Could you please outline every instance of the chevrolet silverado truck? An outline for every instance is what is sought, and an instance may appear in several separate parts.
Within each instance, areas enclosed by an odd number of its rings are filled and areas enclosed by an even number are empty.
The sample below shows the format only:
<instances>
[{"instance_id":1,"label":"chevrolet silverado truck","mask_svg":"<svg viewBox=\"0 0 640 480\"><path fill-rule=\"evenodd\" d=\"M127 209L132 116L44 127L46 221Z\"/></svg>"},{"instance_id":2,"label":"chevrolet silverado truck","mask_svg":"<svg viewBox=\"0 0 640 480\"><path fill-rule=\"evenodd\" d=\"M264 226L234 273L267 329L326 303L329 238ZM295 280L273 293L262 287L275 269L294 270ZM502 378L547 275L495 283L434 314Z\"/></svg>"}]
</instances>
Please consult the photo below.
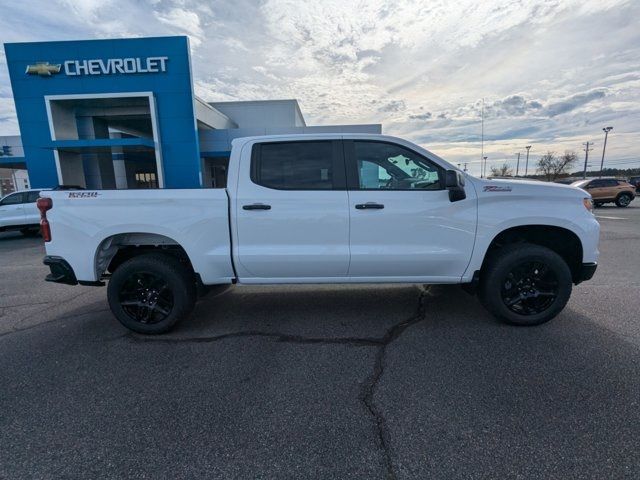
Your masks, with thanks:
<instances>
[{"instance_id":1,"label":"chevrolet silverado truck","mask_svg":"<svg viewBox=\"0 0 640 480\"><path fill-rule=\"evenodd\" d=\"M232 142L225 189L43 191L38 202L47 254L43 262L52 270L45 280L73 285L107 285L107 298L114 316L125 326L138 333L153 334L169 331L177 322L189 316L200 293L215 285L376 283L464 284L496 318L515 325L537 325L552 319L565 307L574 285L593 277L598 259L599 225L592 212L592 200L586 191L569 186L532 181L481 180L460 171L433 153L402 139L382 135L316 134L238 138Z\"/></svg>"}]
</instances>

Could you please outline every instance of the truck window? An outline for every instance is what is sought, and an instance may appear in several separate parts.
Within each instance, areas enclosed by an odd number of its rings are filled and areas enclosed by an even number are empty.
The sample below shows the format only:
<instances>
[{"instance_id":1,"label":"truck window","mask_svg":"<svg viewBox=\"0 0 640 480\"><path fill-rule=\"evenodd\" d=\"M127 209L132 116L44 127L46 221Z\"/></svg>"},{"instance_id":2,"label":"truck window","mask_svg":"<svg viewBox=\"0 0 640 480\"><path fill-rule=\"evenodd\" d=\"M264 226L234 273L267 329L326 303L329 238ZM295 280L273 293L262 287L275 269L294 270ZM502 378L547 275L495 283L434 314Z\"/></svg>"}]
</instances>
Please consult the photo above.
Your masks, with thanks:
<instances>
[{"instance_id":1,"label":"truck window","mask_svg":"<svg viewBox=\"0 0 640 480\"><path fill-rule=\"evenodd\" d=\"M359 189L368 190L378 190L382 189L391 190L441 190L441 169L431 162L417 153L398 145L384 142L364 141L353 141L353 156L357 169Z\"/></svg>"},{"instance_id":2,"label":"truck window","mask_svg":"<svg viewBox=\"0 0 640 480\"><path fill-rule=\"evenodd\" d=\"M334 149L332 141L300 141L298 142L287 142L255 144L252 158L251 178L254 183L269 188L287 190L330 190L334 188Z\"/></svg>"}]
</instances>

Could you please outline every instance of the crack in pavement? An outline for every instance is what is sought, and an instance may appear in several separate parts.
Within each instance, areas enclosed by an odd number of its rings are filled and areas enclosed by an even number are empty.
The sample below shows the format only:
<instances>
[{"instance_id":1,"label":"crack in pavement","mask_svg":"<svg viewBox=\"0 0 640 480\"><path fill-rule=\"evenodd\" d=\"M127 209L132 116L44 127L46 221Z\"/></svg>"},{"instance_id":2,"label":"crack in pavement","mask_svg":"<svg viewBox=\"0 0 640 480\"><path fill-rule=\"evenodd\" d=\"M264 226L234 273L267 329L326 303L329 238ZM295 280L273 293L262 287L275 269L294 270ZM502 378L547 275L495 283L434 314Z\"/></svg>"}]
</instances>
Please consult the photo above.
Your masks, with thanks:
<instances>
[{"instance_id":1,"label":"crack in pavement","mask_svg":"<svg viewBox=\"0 0 640 480\"><path fill-rule=\"evenodd\" d=\"M364 346L368 347L377 346L381 346L383 339L372 338L344 337L335 338L317 337L308 337L278 333L274 333L258 331L242 331L207 337L151 337L134 334L129 335L130 340L139 343L167 343L171 344L188 343L211 343L231 338L252 337L259 337L270 338L282 343L313 344L341 344L355 346Z\"/></svg>"},{"instance_id":2,"label":"crack in pavement","mask_svg":"<svg viewBox=\"0 0 640 480\"><path fill-rule=\"evenodd\" d=\"M358 337L325 338L321 337L308 337L259 331L246 331L236 332L207 337L154 337L139 335L134 333L124 334L131 341L137 343L162 343L169 344L192 343L212 343L230 338L259 337L269 338L279 342L303 344L339 344L353 346L378 347L374 362L373 373L363 383L358 397L374 420L377 432L378 445L382 450L387 479L396 479L393 467L390 447L389 434L384 415L380 409L376 406L373 398L378 384L384 372L384 366L387 347L400 337L405 330L423 320L426 312L424 301L430 290L429 285L423 285L418 300L417 311L413 316L398 323L389 328L383 336L378 338Z\"/></svg>"},{"instance_id":3,"label":"crack in pavement","mask_svg":"<svg viewBox=\"0 0 640 480\"><path fill-rule=\"evenodd\" d=\"M379 382L384 372L385 362L387 347L400 337L407 329L423 320L425 315L425 306L424 301L429 291L429 286L424 285L418 299L418 307L414 316L391 327L380 340L379 349L375 357L373 373L362 385L361 392L359 397L375 421L378 437L378 441L384 455L384 461L386 469L386 475L388 479L395 479L396 477L393 467L390 443L390 435L383 412L376 405L374 401L374 395Z\"/></svg>"}]
</instances>

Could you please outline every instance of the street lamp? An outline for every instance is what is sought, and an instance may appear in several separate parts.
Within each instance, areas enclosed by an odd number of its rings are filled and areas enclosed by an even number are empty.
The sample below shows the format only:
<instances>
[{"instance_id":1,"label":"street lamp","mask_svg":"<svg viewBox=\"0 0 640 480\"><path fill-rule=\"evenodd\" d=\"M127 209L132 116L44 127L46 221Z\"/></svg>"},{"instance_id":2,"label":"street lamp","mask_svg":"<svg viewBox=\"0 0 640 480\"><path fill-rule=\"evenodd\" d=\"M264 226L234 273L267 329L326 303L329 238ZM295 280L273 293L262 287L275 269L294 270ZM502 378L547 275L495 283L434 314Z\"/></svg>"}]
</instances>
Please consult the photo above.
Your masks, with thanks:
<instances>
[{"instance_id":1,"label":"street lamp","mask_svg":"<svg viewBox=\"0 0 640 480\"><path fill-rule=\"evenodd\" d=\"M484 174L484 178L486 178L486 172L487 158L489 157L485 156L483 157L484 163L483 170Z\"/></svg>"},{"instance_id":2,"label":"street lamp","mask_svg":"<svg viewBox=\"0 0 640 480\"><path fill-rule=\"evenodd\" d=\"M600 173L600 177L602 177L603 170L603 166L607 141L608 133L614 128L610 126L607 127L603 128L603 130L605 133L605 138L603 148L601 163Z\"/></svg>"},{"instance_id":3,"label":"street lamp","mask_svg":"<svg viewBox=\"0 0 640 480\"><path fill-rule=\"evenodd\" d=\"M524 177L527 177L528 166L529 152L531 148L531 145L529 145L525 147L527 151L526 158L525 168L525 172Z\"/></svg>"}]
</instances>

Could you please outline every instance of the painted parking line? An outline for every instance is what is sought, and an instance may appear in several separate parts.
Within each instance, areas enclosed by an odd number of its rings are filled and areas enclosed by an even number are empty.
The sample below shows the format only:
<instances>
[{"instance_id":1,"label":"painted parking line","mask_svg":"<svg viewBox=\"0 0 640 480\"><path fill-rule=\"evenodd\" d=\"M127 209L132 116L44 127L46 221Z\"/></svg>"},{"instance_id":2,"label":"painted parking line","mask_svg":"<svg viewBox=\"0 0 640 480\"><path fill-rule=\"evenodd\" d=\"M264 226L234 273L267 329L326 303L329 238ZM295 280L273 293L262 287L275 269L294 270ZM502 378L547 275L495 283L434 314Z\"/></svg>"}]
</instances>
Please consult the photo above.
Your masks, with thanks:
<instances>
[{"instance_id":1,"label":"painted parking line","mask_svg":"<svg viewBox=\"0 0 640 480\"><path fill-rule=\"evenodd\" d=\"M596 218L608 219L615 220L626 220L626 218L622 217L606 216L596 215Z\"/></svg>"}]
</instances>

